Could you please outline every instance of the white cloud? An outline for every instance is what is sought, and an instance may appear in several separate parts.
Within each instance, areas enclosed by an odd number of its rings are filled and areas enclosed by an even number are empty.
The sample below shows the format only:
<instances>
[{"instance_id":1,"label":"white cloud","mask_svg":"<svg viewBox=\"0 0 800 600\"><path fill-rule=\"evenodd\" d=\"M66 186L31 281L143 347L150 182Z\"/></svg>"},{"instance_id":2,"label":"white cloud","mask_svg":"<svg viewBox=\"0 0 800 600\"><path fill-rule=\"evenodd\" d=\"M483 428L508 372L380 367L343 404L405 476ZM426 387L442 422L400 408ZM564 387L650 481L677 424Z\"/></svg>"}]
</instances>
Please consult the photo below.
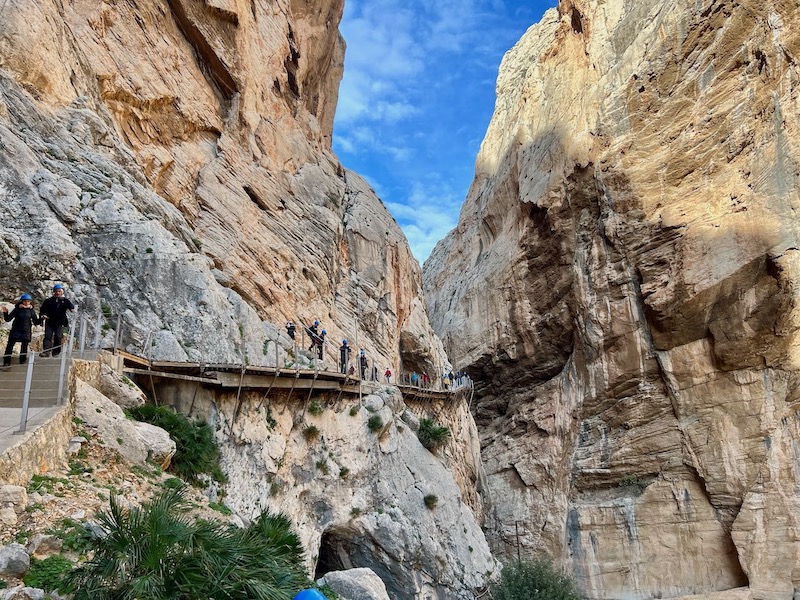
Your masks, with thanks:
<instances>
[{"instance_id":1,"label":"white cloud","mask_svg":"<svg viewBox=\"0 0 800 600\"><path fill-rule=\"evenodd\" d=\"M401 201L386 202L387 207L403 229L415 258L421 263L427 258L434 245L456 226L458 211L463 200L461 192L455 189L447 182L439 180L435 174L426 179L410 182L411 193Z\"/></svg>"}]
</instances>

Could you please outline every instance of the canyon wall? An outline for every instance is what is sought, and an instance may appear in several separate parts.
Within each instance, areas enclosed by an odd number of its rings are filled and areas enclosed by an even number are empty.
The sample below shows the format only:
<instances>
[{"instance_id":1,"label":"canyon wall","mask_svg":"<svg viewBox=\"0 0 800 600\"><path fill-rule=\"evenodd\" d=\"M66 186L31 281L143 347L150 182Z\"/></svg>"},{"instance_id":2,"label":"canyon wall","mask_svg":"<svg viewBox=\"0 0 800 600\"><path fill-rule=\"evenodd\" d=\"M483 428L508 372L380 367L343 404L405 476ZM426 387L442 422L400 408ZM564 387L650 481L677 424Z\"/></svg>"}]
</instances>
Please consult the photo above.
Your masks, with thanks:
<instances>
[{"instance_id":1,"label":"canyon wall","mask_svg":"<svg viewBox=\"0 0 800 600\"><path fill-rule=\"evenodd\" d=\"M214 423L222 454L222 465L227 477L225 503L246 519L253 519L265 509L287 513L304 545L309 572L318 578L327 572L367 566L380 576L393 600L468 600L483 593L490 578L496 575L496 564L480 526L484 505L476 490L483 476L476 427L465 402L449 400L407 400L392 386L364 382L362 394L317 391L312 396L303 389L292 392L275 389L267 396L257 390L221 392L211 388L198 389L188 382L164 382L158 396L184 413ZM440 447L429 452L417 438L420 418L428 418L451 431L449 439Z\"/></svg>"},{"instance_id":2,"label":"canyon wall","mask_svg":"<svg viewBox=\"0 0 800 600\"><path fill-rule=\"evenodd\" d=\"M608 0L562 0L504 58L498 79L496 110L476 162L476 174L455 230L437 246L424 268L425 293L434 325L455 364L467 364L477 384L475 409L490 492L487 526L493 550L506 555L548 553L574 575L584 595L593 598L656 598L743 588L753 598L792 598L800 586L800 421L798 414L800 239L798 228L800 10L796 2Z\"/></svg>"},{"instance_id":3,"label":"canyon wall","mask_svg":"<svg viewBox=\"0 0 800 600\"><path fill-rule=\"evenodd\" d=\"M170 360L269 363L264 342L275 339L287 319L307 325L317 318L335 343L329 350L332 363L341 338L357 338L370 357L395 369L434 365L441 358L441 347L430 329L421 295L421 272L401 231L372 190L356 175L345 171L331 150L332 123L343 66L344 44L338 31L343 0L304 1L174 0L158 3L82 0L6 0L0 9L0 197L6 218L0 226L1 295L8 302L22 292L32 292L39 303L54 282L64 282L84 313L121 316L124 343L130 350Z\"/></svg>"}]
</instances>

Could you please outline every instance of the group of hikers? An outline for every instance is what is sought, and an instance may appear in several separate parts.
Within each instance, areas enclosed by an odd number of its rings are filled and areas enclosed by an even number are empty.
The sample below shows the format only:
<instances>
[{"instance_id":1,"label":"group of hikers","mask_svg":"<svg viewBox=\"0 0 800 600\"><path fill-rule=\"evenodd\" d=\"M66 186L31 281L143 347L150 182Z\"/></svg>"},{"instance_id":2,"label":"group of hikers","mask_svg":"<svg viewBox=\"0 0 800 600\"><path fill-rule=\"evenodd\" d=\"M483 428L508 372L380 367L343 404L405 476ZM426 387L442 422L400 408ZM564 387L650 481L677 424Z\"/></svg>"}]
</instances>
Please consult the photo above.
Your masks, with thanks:
<instances>
[{"instance_id":1,"label":"group of hikers","mask_svg":"<svg viewBox=\"0 0 800 600\"><path fill-rule=\"evenodd\" d=\"M347 339L343 339L339 349L339 369L341 373L355 376L357 367L361 380L378 382L379 378L379 371L377 361L373 360L371 364L364 349L360 349L356 361L351 363L353 351ZM319 320L314 320L312 325L304 326L304 331L309 335L311 342L308 350L316 355L319 359L323 359L323 349L327 333L325 329L319 330L320 324ZM466 373L449 371L442 374L441 384L444 390L462 386L467 377ZM405 375L402 379L413 386L428 388L432 387L430 375L424 370L420 375L415 371L409 376ZM293 321L287 321L286 326L287 335L292 339L296 341L297 327ZM391 368L387 366L382 372L387 384L391 383L393 375Z\"/></svg>"},{"instance_id":2,"label":"group of hikers","mask_svg":"<svg viewBox=\"0 0 800 600\"><path fill-rule=\"evenodd\" d=\"M320 322L315 319L312 324L303 328L309 335L311 344L307 350L313 352L319 359L323 359L323 354L327 333L325 329L319 330ZM379 370L374 360L371 369L364 349L360 349L357 363L361 379L366 380L378 381ZM339 362L340 372L344 374L355 375L356 365L351 363L352 349L347 340L343 339L339 351ZM287 321L286 326L287 334L292 340L296 340L297 327L293 321ZM392 372L388 365L383 373L387 383L391 383Z\"/></svg>"},{"instance_id":3,"label":"group of hikers","mask_svg":"<svg viewBox=\"0 0 800 600\"><path fill-rule=\"evenodd\" d=\"M27 361L28 347L32 339L32 326L44 324L44 335L42 356L60 355L64 330L68 323L67 313L75 310L74 304L64 296L64 286L60 284L55 284L52 289L52 295L43 302L38 314L33 306L33 297L27 293L22 294L14 304L14 308L10 312L7 306L0 307L4 320L12 323L3 358L3 368L10 367L13 349L16 344L20 344L19 362L24 365Z\"/></svg>"}]
</instances>

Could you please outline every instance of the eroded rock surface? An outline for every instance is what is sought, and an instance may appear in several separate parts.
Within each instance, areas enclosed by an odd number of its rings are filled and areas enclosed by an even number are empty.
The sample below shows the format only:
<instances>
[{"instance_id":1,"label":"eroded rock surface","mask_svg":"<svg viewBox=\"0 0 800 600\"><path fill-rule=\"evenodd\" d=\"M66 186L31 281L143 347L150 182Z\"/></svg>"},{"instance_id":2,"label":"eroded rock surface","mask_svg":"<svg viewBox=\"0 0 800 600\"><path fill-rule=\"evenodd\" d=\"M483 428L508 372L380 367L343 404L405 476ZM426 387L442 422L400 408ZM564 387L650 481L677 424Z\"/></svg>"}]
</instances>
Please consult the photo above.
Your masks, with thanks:
<instances>
[{"instance_id":1,"label":"eroded rock surface","mask_svg":"<svg viewBox=\"0 0 800 600\"><path fill-rule=\"evenodd\" d=\"M12 0L0 6L0 202L9 218L0 227L4 298L30 290L40 302L54 281L67 282L69 294L84 312L111 314L102 330L109 344L117 333L128 350L168 360L261 364L275 364L275 328L292 319L301 327L318 318L332 340L356 339L378 363L411 369L444 361L430 328L421 296L421 274L403 235L373 191L359 177L344 170L331 150L331 134L345 47L338 31L342 0L260 2L173 0L164 3ZM114 332L120 316L123 331Z\"/></svg>"},{"instance_id":2,"label":"eroded rock surface","mask_svg":"<svg viewBox=\"0 0 800 600\"><path fill-rule=\"evenodd\" d=\"M404 600L429 597L441 600L470 599L483 591L497 568L480 525L484 505L475 491L483 477L478 452L478 435L464 404L439 401L405 403L395 387L366 384L362 395L317 394L305 405L274 391L267 399L262 394L244 391L237 402L235 393L190 395L163 391L162 397L180 398L178 409L213 422L222 451L222 466L228 477L226 503L243 517L252 518L266 508L285 512L291 519L307 551L308 570L316 579L328 573L360 567L371 569L385 584L389 597ZM430 418L451 430L451 439L435 453L426 450L402 416L409 412Z\"/></svg>"},{"instance_id":3,"label":"eroded rock surface","mask_svg":"<svg viewBox=\"0 0 800 600\"><path fill-rule=\"evenodd\" d=\"M519 545L528 553L546 551L566 564L587 597L640 598L701 594L747 586L755 598L789 598L800 585L798 379L798 207L800 10L795 2L687 2L563 0L505 56L498 81L496 110L476 163L476 175L457 227L435 250L425 266L425 290L434 324L455 364L467 364L478 385L476 410L493 505L488 514L492 547L511 556Z\"/></svg>"}]
</instances>

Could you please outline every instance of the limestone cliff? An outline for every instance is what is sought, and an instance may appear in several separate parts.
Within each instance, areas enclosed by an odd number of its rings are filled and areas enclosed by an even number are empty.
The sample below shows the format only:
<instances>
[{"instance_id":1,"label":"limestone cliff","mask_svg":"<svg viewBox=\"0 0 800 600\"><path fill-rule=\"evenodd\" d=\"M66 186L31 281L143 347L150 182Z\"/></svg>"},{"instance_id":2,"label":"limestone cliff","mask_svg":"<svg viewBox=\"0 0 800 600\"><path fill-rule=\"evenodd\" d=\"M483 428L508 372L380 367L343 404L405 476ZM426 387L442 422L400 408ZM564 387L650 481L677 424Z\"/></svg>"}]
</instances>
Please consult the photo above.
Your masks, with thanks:
<instances>
[{"instance_id":1,"label":"limestone cliff","mask_svg":"<svg viewBox=\"0 0 800 600\"><path fill-rule=\"evenodd\" d=\"M141 353L145 341L152 356L183 360L267 363L264 342L277 335L275 327L290 319L307 324L318 318L331 339L356 338L374 360L397 368L429 368L440 359L441 348L430 329L421 295L421 274L402 233L374 193L358 176L345 172L330 149L332 122L343 65L344 45L338 31L343 1L170 0L158 3L82 0L9 0L0 4L0 198L6 217L0 227L3 298L9 300L22 291L32 291L39 302L53 281L66 281L71 295L86 312L110 311L123 317L123 342Z\"/></svg>"},{"instance_id":2,"label":"limestone cliff","mask_svg":"<svg viewBox=\"0 0 800 600\"><path fill-rule=\"evenodd\" d=\"M226 503L244 518L252 518L267 508L289 515L307 551L308 569L319 577L329 571L368 566L381 577L392 599L468 600L483 592L496 567L480 524L483 506L476 494L476 484L482 476L477 430L465 404L448 400L405 401L395 387L365 382L362 396L334 392L274 391L268 396L257 390L244 390L241 395L205 389L191 391L192 383L165 383L160 389L160 398L177 406L183 413L215 423L221 448L223 468L228 478ZM422 416L449 428L452 435L444 446L432 453L424 448L416 436Z\"/></svg>"},{"instance_id":3,"label":"limestone cliff","mask_svg":"<svg viewBox=\"0 0 800 600\"><path fill-rule=\"evenodd\" d=\"M476 163L476 175L455 230L439 244L425 265L425 291L434 323L455 363L465 364L478 382L476 414L493 505L489 517L490 534L498 551L548 552L560 557L587 596L595 598L652 598L748 587L753 598L790 598L800 587L800 485L798 397L798 292L800 281L798 210L800 11L796 2L709 1L666 3L653 0L563 0L505 56L498 80L496 110Z\"/></svg>"}]
</instances>

